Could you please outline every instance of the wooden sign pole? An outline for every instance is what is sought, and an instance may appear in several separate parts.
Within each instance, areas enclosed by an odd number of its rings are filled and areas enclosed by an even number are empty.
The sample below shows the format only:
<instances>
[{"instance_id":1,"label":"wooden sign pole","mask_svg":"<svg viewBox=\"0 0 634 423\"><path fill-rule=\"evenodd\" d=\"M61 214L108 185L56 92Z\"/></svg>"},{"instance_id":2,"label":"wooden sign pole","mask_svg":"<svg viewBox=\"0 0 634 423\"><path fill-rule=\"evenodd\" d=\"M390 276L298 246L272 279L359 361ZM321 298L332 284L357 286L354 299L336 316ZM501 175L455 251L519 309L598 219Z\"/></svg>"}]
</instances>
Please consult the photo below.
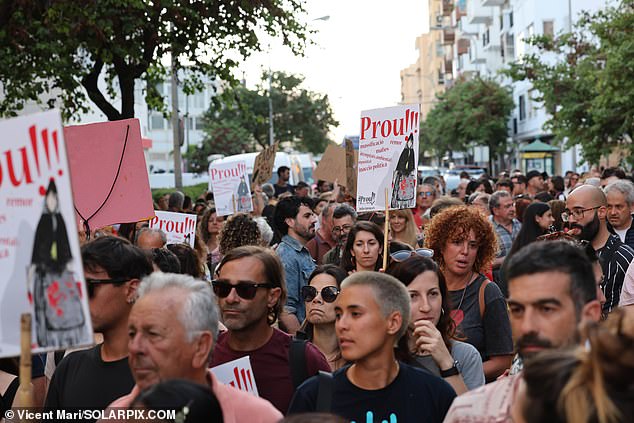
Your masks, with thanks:
<instances>
[{"instance_id":1,"label":"wooden sign pole","mask_svg":"<svg viewBox=\"0 0 634 423\"><path fill-rule=\"evenodd\" d=\"M20 384L17 393L17 404L21 407L33 407L34 405L32 386L31 382L32 370L31 339L31 314L25 312L21 317L20 329L21 333L21 350L19 376Z\"/></svg>"},{"instance_id":2,"label":"wooden sign pole","mask_svg":"<svg viewBox=\"0 0 634 423\"><path fill-rule=\"evenodd\" d=\"M387 262L389 247L388 235L389 229L389 213L388 192L388 188L385 188L385 214L384 237L383 260L383 271L387 271Z\"/></svg>"},{"instance_id":3,"label":"wooden sign pole","mask_svg":"<svg viewBox=\"0 0 634 423\"><path fill-rule=\"evenodd\" d=\"M233 213L235 214L237 212L236 205L235 194L232 194Z\"/></svg>"}]
</instances>

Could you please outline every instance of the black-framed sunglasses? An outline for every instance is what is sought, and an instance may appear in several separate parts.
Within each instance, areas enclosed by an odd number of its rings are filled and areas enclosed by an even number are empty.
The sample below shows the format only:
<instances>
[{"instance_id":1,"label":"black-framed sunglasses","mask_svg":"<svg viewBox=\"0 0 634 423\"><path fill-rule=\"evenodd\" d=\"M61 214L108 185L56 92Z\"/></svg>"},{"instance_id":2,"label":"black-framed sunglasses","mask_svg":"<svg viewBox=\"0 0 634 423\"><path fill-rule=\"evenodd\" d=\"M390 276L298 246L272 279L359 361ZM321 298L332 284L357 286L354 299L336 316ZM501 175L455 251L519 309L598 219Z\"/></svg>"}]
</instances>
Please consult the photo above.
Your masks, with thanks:
<instances>
[{"instance_id":1,"label":"black-framed sunglasses","mask_svg":"<svg viewBox=\"0 0 634 423\"><path fill-rule=\"evenodd\" d=\"M230 293L232 289L235 289L238 296L249 301L255 297L258 288L273 288L273 283L256 283L252 281L240 281L236 284L230 284L227 280L215 279L212 282L213 292L220 298L226 298Z\"/></svg>"},{"instance_id":2,"label":"black-framed sunglasses","mask_svg":"<svg viewBox=\"0 0 634 423\"><path fill-rule=\"evenodd\" d=\"M396 262L401 262L415 255L417 255L421 257L425 257L429 258L433 257L434 253L433 249L424 248L420 248L415 250L401 250L390 254L391 259Z\"/></svg>"},{"instance_id":3,"label":"black-framed sunglasses","mask_svg":"<svg viewBox=\"0 0 634 423\"><path fill-rule=\"evenodd\" d=\"M86 285L87 289L87 293L89 298L93 298L95 293L95 286L105 284L112 284L116 285L118 284L122 284L132 279L133 278L127 277L120 277L122 278L102 279L85 278Z\"/></svg>"},{"instance_id":4,"label":"black-framed sunglasses","mask_svg":"<svg viewBox=\"0 0 634 423\"><path fill-rule=\"evenodd\" d=\"M322 288L320 292L322 298L325 302L330 303L335 301L340 292L339 288L335 286L327 286ZM301 289L301 297L304 302L308 302L312 301L316 297L318 292L316 288L312 286L303 286Z\"/></svg>"}]
</instances>

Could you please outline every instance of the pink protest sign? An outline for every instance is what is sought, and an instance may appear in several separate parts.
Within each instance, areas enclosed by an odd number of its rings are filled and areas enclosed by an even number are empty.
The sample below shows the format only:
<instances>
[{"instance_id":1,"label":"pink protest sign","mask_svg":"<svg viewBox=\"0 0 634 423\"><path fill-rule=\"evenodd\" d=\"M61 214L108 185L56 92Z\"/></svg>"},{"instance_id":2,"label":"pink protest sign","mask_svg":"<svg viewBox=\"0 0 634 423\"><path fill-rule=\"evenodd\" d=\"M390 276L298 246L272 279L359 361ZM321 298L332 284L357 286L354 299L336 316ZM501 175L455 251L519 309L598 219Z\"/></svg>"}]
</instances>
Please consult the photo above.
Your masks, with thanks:
<instances>
[{"instance_id":1,"label":"pink protest sign","mask_svg":"<svg viewBox=\"0 0 634 423\"><path fill-rule=\"evenodd\" d=\"M87 345L93 341L90 315L86 295L79 242L74 222L75 216L60 111L50 111L0 122L0 223L0 357L18 356L20 352L20 315L26 312L33 315L33 350L37 352Z\"/></svg>"},{"instance_id":2,"label":"pink protest sign","mask_svg":"<svg viewBox=\"0 0 634 423\"><path fill-rule=\"evenodd\" d=\"M66 141L75 207L78 213L77 219L79 224L83 226L86 219L91 230L112 224L145 220L154 216L153 205L142 145L141 133L138 119L125 120L64 127L64 134Z\"/></svg>"}]
</instances>

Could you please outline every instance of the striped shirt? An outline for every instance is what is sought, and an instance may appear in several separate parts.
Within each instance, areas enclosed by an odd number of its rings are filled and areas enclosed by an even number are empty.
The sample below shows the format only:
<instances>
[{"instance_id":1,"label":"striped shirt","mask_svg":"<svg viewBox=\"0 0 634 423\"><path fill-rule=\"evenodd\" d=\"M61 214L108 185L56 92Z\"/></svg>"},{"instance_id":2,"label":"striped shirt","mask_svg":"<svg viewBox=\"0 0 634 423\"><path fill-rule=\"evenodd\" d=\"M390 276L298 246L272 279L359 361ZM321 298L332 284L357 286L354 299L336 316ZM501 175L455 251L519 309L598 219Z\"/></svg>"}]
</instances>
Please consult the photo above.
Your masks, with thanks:
<instances>
[{"instance_id":1,"label":"striped shirt","mask_svg":"<svg viewBox=\"0 0 634 423\"><path fill-rule=\"evenodd\" d=\"M634 261L634 250L628 246L622 243L618 235L611 235L605 245L597 251L602 263L602 268L604 276L604 282L602 288L606 298L606 302L603 307L603 312L608 313L618 306L621 291L624 279L629 267L630 262ZM631 271L634 271L633 267Z\"/></svg>"}]
</instances>

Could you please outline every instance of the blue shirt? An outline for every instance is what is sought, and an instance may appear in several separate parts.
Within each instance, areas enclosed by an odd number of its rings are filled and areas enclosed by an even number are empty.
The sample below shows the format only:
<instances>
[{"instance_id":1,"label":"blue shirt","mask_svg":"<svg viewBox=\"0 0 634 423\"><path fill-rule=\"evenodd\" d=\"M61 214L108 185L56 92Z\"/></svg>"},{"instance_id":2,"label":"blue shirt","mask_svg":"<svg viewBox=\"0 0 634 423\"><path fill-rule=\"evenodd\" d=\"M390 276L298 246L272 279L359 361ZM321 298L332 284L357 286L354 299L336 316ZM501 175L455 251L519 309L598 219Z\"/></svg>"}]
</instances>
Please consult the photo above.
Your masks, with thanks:
<instances>
[{"instance_id":1,"label":"blue shirt","mask_svg":"<svg viewBox=\"0 0 634 423\"><path fill-rule=\"evenodd\" d=\"M301 288L307 284L310 275L316 267L316 265L308 250L297 240L286 234L282 239L276 251L284 267L285 273L287 292L287 301L285 307L285 311L296 316L300 324L305 320L305 305L301 298L300 294Z\"/></svg>"},{"instance_id":2,"label":"blue shirt","mask_svg":"<svg viewBox=\"0 0 634 423\"><path fill-rule=\"evenodd\" d=\"M510 232L502 225L496 222L491 215L489 218L497 234L498 241L499 247L499 251L496 257L505 257L509 254L514 240L517 236L521 228L521 223L516 219L512 219L512 232Z\"/></svg>"}]
</instances>

